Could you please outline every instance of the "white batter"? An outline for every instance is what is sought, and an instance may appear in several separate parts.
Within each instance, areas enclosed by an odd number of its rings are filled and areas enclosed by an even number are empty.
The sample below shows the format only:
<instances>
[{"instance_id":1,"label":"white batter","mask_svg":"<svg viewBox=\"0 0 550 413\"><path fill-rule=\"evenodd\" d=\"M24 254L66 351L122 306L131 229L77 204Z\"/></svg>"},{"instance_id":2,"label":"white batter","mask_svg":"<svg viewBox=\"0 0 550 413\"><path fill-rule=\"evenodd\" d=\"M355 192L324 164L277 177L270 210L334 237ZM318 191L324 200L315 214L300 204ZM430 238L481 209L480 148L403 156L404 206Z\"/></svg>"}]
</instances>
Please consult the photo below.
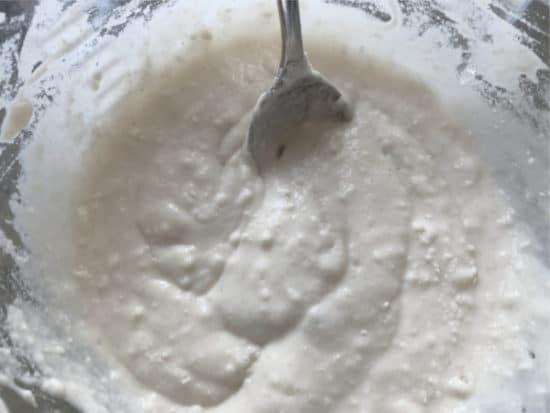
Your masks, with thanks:
<instances>
[{"instance_id":1,"label":"white batter","mask_svg":"<svg viewBox=\"0 0 550 413\"><path fill-rule=\"evenodd\" d=\"M517 236L503 225L486 219L504 213L488 178L468 149L469 136L437 107L441 106L425 86L383 64L369 64L319 50L311 53L316 66L348 94L356 109L350 124L307 124L287 136L284 152L267 166L260 177L240 150L257 93L270 85L277 49L238 40L219 53L207 53L161 74L151 74L139 91L98 124L81 169L80 186L71 206L73 256L68 298L77 302L87 327L97 331L97 346L110 353L143 387L180 406L215 407L224 412L349 412L352 405L368 411L438 411L470 396L488 371L483 362L492 341L474 336L487 321L486 295L509 304L498 310L499 318L517 306L519 270L506 275L511 291L499 291L501 271L519 265ZM497 329L500 343L516 340L512 326ZM504 345L499 361L523 356Z\"/></svg>"},{"instance_id":2,"label":"white batter","mask_svg":"<svg viewBox=\"0 0 550 413\"><path fill-rule=\"evenodd\" d=\"M309 46L311 62L349 97L354 106L354 119L346 124L308 123L288 134L283 148L259 174L241 150L253 106L260 92L269 86L277 63L277 42L235 39L220 49L205 47L191 58L145 73L117 106L95 120L75 179L74 191L68 194L59 226L44 222L48 210L22 209L21 230L29 234L27 243L46 268L56 268L56 300L76 315L74 332L108 361L113 375L134 392L134 402L144 411L250 413L462 412L470 402L498 386L502 379L535 362L527 338L537 329L534 321L544 310L528 309L527 301L536 287L523 281L528 262L522 251L527 239L510 223L510 213L485 169L471 149L472 134L457 124L427 86L390 64L348 56L345 52ZM203 44L213 41L208 31L196 35ZM27 189L40 184L29 172Z\"/></svg>"}]
</instances>

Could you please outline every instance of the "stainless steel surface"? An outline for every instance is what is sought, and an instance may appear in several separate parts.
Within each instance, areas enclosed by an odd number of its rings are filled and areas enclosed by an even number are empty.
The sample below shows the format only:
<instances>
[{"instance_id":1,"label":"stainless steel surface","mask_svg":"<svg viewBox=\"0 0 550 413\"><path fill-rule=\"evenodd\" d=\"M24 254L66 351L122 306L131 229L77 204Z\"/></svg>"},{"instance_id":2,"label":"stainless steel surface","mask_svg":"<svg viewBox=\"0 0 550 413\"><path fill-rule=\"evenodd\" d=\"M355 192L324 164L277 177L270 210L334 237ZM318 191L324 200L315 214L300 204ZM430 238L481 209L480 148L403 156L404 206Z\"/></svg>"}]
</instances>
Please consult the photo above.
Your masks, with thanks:
<instances>
[{"instance_id":1,"label":"stainless steel surface","mask_svg":"<svg viewBox=\"0 0 550 413\"><path fill-rule=\"evenodd\" d=\"M255 108L245 145L260 171L265 163L277 158L284 150L280 138L288 128L312 118L320 118L345 120L351 116L351 110L340 92L327 80L319 73L313 69L304 53L298 0L278 0L278 8L280 20L282 40L282 51L280 67L271 88L260 97Z\"/></svg>"}]
</instances>

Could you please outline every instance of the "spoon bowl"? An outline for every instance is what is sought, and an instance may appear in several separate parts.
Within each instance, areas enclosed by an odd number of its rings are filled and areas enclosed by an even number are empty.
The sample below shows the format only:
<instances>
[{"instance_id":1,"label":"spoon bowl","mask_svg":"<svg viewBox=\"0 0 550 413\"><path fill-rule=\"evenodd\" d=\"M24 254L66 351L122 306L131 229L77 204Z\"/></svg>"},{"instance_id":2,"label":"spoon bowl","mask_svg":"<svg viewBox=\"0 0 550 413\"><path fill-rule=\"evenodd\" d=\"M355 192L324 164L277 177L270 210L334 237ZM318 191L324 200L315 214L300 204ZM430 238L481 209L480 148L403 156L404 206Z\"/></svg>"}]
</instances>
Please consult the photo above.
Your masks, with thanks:
<instances>
[{"instance_id":1,"label":"spoon bowl","mask_svg":"<svg viewBox=\"0 0 550 413\"><path fill-rule=\"evenodd\" d=\"M287 130L307 120L316 119L331 119L343 121L351 119L352 113L350 107L340 91L311 66L304 52L302 39L298 0L278 0L278 6L280 19L282 40L282 53L280 67L271 88L260 96L255 108L246 141L245 146L246 150L260 170L263 164L271 159L277 158L281 152L280 138Z\"/></svg>"}]
</instances>

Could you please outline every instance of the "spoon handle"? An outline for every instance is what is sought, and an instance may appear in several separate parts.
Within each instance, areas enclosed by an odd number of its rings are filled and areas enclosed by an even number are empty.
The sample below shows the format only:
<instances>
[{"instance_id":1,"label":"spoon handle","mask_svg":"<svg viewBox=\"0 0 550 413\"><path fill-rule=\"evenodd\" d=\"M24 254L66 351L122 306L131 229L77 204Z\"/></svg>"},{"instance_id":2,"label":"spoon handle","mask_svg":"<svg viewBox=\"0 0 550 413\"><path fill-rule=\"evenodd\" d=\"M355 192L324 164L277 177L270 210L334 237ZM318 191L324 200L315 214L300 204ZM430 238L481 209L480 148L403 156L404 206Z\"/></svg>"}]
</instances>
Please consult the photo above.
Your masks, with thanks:
<instances>
[{"instance_id":1,"label":"spoon handle","mask_svg":"<svg viewBox=\"0 0 550 413\"><path fill-rule=\"evenodd\" d=\"M281 57L280 68L286 67L289 63L301 61L305 58L302 38L299 5L299 0L277 0L280 20L282 43L282 53Z\"/></svg>"}]
</instances>

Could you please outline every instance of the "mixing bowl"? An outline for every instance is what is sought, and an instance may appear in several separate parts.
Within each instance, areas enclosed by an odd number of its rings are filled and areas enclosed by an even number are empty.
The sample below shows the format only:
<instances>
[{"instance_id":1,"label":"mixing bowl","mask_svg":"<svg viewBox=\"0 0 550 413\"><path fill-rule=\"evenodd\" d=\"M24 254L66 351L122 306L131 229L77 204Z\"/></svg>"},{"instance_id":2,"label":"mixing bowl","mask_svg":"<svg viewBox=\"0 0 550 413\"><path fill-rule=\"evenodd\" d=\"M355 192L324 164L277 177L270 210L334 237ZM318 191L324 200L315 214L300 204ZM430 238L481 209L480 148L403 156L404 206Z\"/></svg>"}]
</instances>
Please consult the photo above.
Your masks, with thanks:
<instances>
[{"instance_id":1,"label":"mixing bowl","mask_svg":"<svg viewBox=\"0 0 550 413\"><path fill-rule=\"evenodd\" d=\"M324 37L327 43L347 44L349 53L366 53L401 66L432 86L445 104L469 129L476 138L476 152L487 165L508 201L516 218L532 238L531 252L543 264L546 275L550 266L549 235L549 136L550 132L549 7L547 1L491 0L438 1L418 0L309 0L302 2L303 26L306 47L309 32ZM189 8L189 17L182 25L182 35L204 28L217 35L231 36L234 28L245 22L260 22L258 30L277 31L277 20L272 18L276 11L274 1L260 0L197 2L190 0L12 0L0 2L0 124L4 121L5 138L0 144L0 396L12 412L78 412L78 408L56 392L55 382L45 385L40 379L56 372L45 371L40 360L34 360L31 343L7 325L7 308L15 302L23 302L38 313L52 336L63 335L63 316L52 310L39 292L31 288L18 270L19 263L32 259L13 224L12 204L18 200L17 183L23 171L17 155L34 138L33 132L43 113L55 104L62 91L52 86L59 79L87 69L98 54L109 48L114 39L134 24L145 25L160 11L182 2ZM535 386L535 377L518 377L511 392L526 412L550 413L550 399ZM99 402L113 411L124 411L123 397L100 378L104 371L98 360L93 370L88 365L90 380L96 380L103 393ZM22 89L33 110L7 134L7 104L20 98ZM470 411L512 413L501 401L510 397L508 388L502 394L488 395L487 399L474 401ZM68 352L57 357L74 360L82 357L76 342ZM135 45L144 48L177 47L158 45ZM116 91L115 76L109 86ZM227 10L231 10L233 18L227 19ZM57 185L46 180L43 185Z\"/></svg>"}]
</instances>

